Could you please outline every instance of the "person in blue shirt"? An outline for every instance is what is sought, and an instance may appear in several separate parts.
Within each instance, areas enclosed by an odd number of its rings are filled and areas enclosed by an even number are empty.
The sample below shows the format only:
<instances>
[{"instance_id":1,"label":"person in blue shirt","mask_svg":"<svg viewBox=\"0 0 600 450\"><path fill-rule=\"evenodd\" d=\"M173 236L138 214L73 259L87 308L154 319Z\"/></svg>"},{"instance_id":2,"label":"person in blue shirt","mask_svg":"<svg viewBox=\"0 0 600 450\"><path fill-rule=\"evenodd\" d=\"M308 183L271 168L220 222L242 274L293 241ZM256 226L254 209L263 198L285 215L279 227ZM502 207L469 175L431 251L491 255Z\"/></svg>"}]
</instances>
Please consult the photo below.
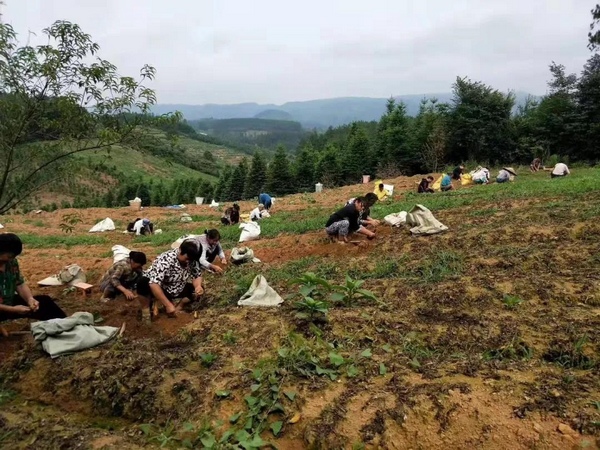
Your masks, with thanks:
<instances>
[{"instance_id":1,"label":"person in blue shirt","mask_svg":"<svg viewBox=\"0 0 600 450\"><path fill-rule=\"evenodd\" d=\"M265 193L261 193L259 196L259 201L258 203L263 205L266 210L268 211L271 209L272 205L272 201L271 196Z\"/></svg>"},{"instance_id":2,"label":"person in blue shirt","mask_svg":"<svg viewBox=\"0 0 600 450\"><path fill-rule=\"evenodd\" d=\"M452 179L451 175L447 174L446 173L443 177L440 185L441 191L449 191L454 189L454 187L452 183Z\"/></svg>"}]
</instances>

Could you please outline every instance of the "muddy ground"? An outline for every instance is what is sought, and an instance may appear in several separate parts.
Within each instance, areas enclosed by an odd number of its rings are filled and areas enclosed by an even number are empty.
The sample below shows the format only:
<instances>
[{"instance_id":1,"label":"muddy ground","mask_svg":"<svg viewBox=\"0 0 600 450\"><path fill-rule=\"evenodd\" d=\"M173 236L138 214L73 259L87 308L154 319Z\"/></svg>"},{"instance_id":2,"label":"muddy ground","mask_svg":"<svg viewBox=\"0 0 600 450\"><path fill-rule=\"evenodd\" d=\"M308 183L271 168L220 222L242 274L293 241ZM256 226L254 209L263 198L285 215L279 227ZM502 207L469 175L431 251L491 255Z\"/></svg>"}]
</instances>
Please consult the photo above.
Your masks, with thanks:
<instances>
[{"instance_id":1,"label":"muddy ground","mask_svg":"<svg viewBox=\"0 0 600 450\"><path fill-rule=\"evenodd\" d=\"M243 442L241 431L281 449L322 448L454 449L597 448L600 423L600 385L597 362L600 315L598 192L573 195L541 195L434 211L437 218L449 227L448 233L415 239L406 228L379 227L377 240L344 246L325 242L321 231L276 236L251 243L262 264L228 267L223 277L207 275L207 295L197 311L171 319L160 317L149 327L141 324L135 304L122 299L110 304L100 304L97 290L89 298L61 288L36 288L36 292L49 292L68 313L84 310L103 318L102 325L127 326L122 339L102 347L53 361L41 352L28 336L16 335L0 341L0 447L17 449L42 448L229 448L216 442L230 429L235 435L228 443ZM106 243L27 249L19 261L31 285L71 262L85 267L89 282L96 283L111 263L110 246L119 244L145 251L151 258L170 246L138 241L118 231L104 235ZM333 305L325 317L299 318L294 306L298 289L288 281L308 271L339 285L346 275L362 279L378 300L358 299L348 305ZM51 239L66 236L60 228L66 214L77 213L82 218L69 236L85 236L94 222L110 216L121 229L138 214L125 208L63 211L1 218L8 231ZM194 233L218 223L220 212L192 204L183 211L149 208L142 213L168 232ZM366 189L359 184L318 194L302 194L276 200L274 212L306 214L306 209L334 209ZM277 310L239 308L235 304L254 276L260 272L287 301ZM418 178L392 179L398 198L415 189ZM188 225L178 222L182 211L199 218ZM26 321L16 321L6 327L12 331L27 330ZM260 441L247 438L243 448L257 448ZM242 201L242 211L249 211L254 204Z\"/></svg>"}]
</instances>

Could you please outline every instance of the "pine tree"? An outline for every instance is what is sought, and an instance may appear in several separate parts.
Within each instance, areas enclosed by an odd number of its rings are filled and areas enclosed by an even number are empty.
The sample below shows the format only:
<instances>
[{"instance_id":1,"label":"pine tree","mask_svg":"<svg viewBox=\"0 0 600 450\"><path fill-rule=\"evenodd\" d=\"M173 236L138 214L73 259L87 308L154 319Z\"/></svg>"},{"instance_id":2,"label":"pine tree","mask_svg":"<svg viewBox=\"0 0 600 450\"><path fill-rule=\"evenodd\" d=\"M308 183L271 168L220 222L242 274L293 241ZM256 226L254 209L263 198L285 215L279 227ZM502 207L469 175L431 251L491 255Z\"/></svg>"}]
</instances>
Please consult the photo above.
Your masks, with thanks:
<instances>
[{"instance_id":1,"label":"pine tree","mask_svg":"<svg viewBox=\"0 0 600 450\"><path fill-rule=\"evenodd\" d=\"M263 156L259 151L256 151L253 156L250 168L247 175L244 188L243 199L249 199L257 197L265 187L267 175L267 166Z\"/></svg>"},{"instance_id":2,"label":"pine tree","mask_svg":"<svg viewBox=\"0 0 600 450\"><path fill-rule=\"evenodd\" d=\"M248 167L246 158L243 158L233 172L228 186L227 193L227 199L231 201L236 201L241 200L243 196L246 179L248 175Z\"/></svg>"},{"instance_id":3,"label":"pine tree","mask_svg":"<svg viewBox=\"0 0 600 450\"><path fill-rule=\"evenodd\" d=\"M219 179L216 184L213 196L215 200L221 202L229 200L226 197L228 194L227 190L230 182L231 177L233 173L233 168L228 165L223 168L221 172Z\"/></svg>"},{"instance_id":4,"label":"pine tree","mask_svg":"<svg viewBox=\"0 0 600 450\"><path fill-rule=\"evenodd\" d=\"M338 156L339 148L332 144L328 144L324 151L319 158L315 170L315 180L328 187L338 186L340 183L340 165Z\"/></svg>"},{"instance_id":5,"label":"pine tree","mask_svg":"<svg viewBox=\"0 0 600 450\"><path fill-rule=\"evenodd\" d=\"M105 194L103 203L105 207L110 208L114 207L115 205L115 196L112 189L109 189L107 193Z\"/></svg>"},{"instance_id":6,"label":"pine tree","mask_svg":"<svg viewBox=\"0 0 600 450\"><path fill-rule=\"evenodd\" d=\"M136 194L137 198L138 196L142 201L142 206L149 206L151 203L150 190L149 192L148 186L144 183L143 183L139 185Z\"/></svg>"},{"instance_id":7,"label":"pine tree","mask_svg":"<svg viewBox=\"0 0 600 450\"><path fill-rule=\"evenodd\" d=\"M300 151L297 156L294 166L294 174L297 188L300 192L307 191L312 191L315 179L316 154L311 144L307 143Z\"/></svg>"},{"instance_id":8,"label":"pine tree","mask_svg":"<svg viewBox=\"0 0 600 450\"><path fill-rule=\"evenodd\" d=\"M346 144L342 162L342 175L344 183L359 183L363 174L370 174L371 170L371 146L368 138L364 130L354 122L351 127L350 133Z\"/></svg>"},{"instance_id":9,"label":"pine tree","mask_svg":"<svg viewBox=\"0 0 600 450\"><path fill-rule=\"evenodd\" d=\"M151 206L166 206L165 197L165 188L164 183L160 182L153 186L151 194Z\"/></svg>"},{"instance_id":10,"label":"pine tree","mask_svg":"<svg viewBox=\"0 0 600 450\"><path fill-rule=\"evenodd\" d=\"M267 176L266 189L270 194L277 195L284 195L296 192L295 191L294 181L291 172L287 152L284 147L280 145L276 151L273 159L269 165L267 171Z\"/></svg>"}]
</instances>

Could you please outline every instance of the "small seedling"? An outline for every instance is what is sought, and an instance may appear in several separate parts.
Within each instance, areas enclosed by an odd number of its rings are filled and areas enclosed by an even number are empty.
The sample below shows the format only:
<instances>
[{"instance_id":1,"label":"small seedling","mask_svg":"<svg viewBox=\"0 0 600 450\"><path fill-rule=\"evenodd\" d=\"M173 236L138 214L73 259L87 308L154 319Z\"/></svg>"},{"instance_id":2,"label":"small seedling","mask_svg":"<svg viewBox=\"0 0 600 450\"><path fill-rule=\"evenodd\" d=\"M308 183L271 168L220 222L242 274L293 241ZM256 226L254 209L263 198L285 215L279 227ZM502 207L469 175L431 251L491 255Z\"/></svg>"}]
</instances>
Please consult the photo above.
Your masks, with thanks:
<instances>
[{"instance_id":1,"label":"small seedling","mask_svg":"<svg viewBox=\"0 0 600 450\"><path fill-rule=\"evenodd\" d=\"M524 301L520 298L516 296L506 294L503 298L502 301L505 307L509 309L514 309Z\"/></svg>"},{"instance_id":2,"label":"small seedling","mask_svg":"<svg viewBox=\"0 0 600 450\"><path fill-rule=\"evenodd\" d=\"M237 339L237 338L234 334L233 330L228 330L223 336L223 341L226 343L230 345L234 345L236 343Z\"/></svg>"},{"instance_id":3,"label":"small seedling","mask_svg":"<svg viewBox=\"0 0 600 450\"><path fill-rule=\"evenodd\" d=\"M332 301L341 303L346 306L352 306L358 299L368 299L377 302L378 300L376 296L370 291L360 288L364 284L364 280L355 280L348 276L346 276L346 281L344 285L338 286L333 286L333 290L337 291L330 296Z\"/></svg>"},{"instance_id":4,"label":"small seedling","mask_svg":"<svg viewBox=\"0 0 600 450\"><path fill-rule=\"evenodd\" d=\"M201 364L205 367L209 367L213 365L217 358L217 356L211 353L202 353L200 354Z\"/></svg>"},{"instance_id":5,"label":"small seedling","mask_svg":"<svg viewBox=\"0 0 600 450\"><path fill-rule=\"evenodd\" d=\"M298 301L294 304L294 308L299 311L296 315L298 318L303 319L314 320L320 316L326 316L329 309L329 304L326 302L314 299L310 297L304 297L302 300Z\"/></svg>"}]
</instances>

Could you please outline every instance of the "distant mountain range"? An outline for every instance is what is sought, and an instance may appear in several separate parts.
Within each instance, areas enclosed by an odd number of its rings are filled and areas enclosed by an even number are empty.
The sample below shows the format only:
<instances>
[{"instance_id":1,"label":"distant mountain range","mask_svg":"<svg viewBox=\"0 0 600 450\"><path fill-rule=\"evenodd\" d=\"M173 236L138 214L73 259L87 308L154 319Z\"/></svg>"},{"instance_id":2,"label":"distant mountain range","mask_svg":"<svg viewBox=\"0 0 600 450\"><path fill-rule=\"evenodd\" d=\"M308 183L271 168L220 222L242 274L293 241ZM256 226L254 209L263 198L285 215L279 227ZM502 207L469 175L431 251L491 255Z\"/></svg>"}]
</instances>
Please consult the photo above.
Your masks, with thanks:
<instances>
[{"instance_id":1,"label":"distant mountain range","mask_svg":"<svg viewBox=\"0 0 600 450\"><path fill-rule=\"evenodd\" d=\"M319 129L346 124L355 121L368 121L379 120L385 110L387 98L353 97L335 98L293 102L288 102L282 105L249 103L233 104L228 105L222 104L189 105L181 104L158 104L153 107L154 114L162 114L174 111L180 111L187 120L208 119L255 118L298 121L306 128L315 128ZM425 98L436 98L441 102L450 102L452 98L452 93L406 95L394 97L398 101L405 102L408 115L416 115L419 110L421 100ZM515 92L517 106L523 104L530 94L521 92Z\"/></svg>"}]
</instances>

